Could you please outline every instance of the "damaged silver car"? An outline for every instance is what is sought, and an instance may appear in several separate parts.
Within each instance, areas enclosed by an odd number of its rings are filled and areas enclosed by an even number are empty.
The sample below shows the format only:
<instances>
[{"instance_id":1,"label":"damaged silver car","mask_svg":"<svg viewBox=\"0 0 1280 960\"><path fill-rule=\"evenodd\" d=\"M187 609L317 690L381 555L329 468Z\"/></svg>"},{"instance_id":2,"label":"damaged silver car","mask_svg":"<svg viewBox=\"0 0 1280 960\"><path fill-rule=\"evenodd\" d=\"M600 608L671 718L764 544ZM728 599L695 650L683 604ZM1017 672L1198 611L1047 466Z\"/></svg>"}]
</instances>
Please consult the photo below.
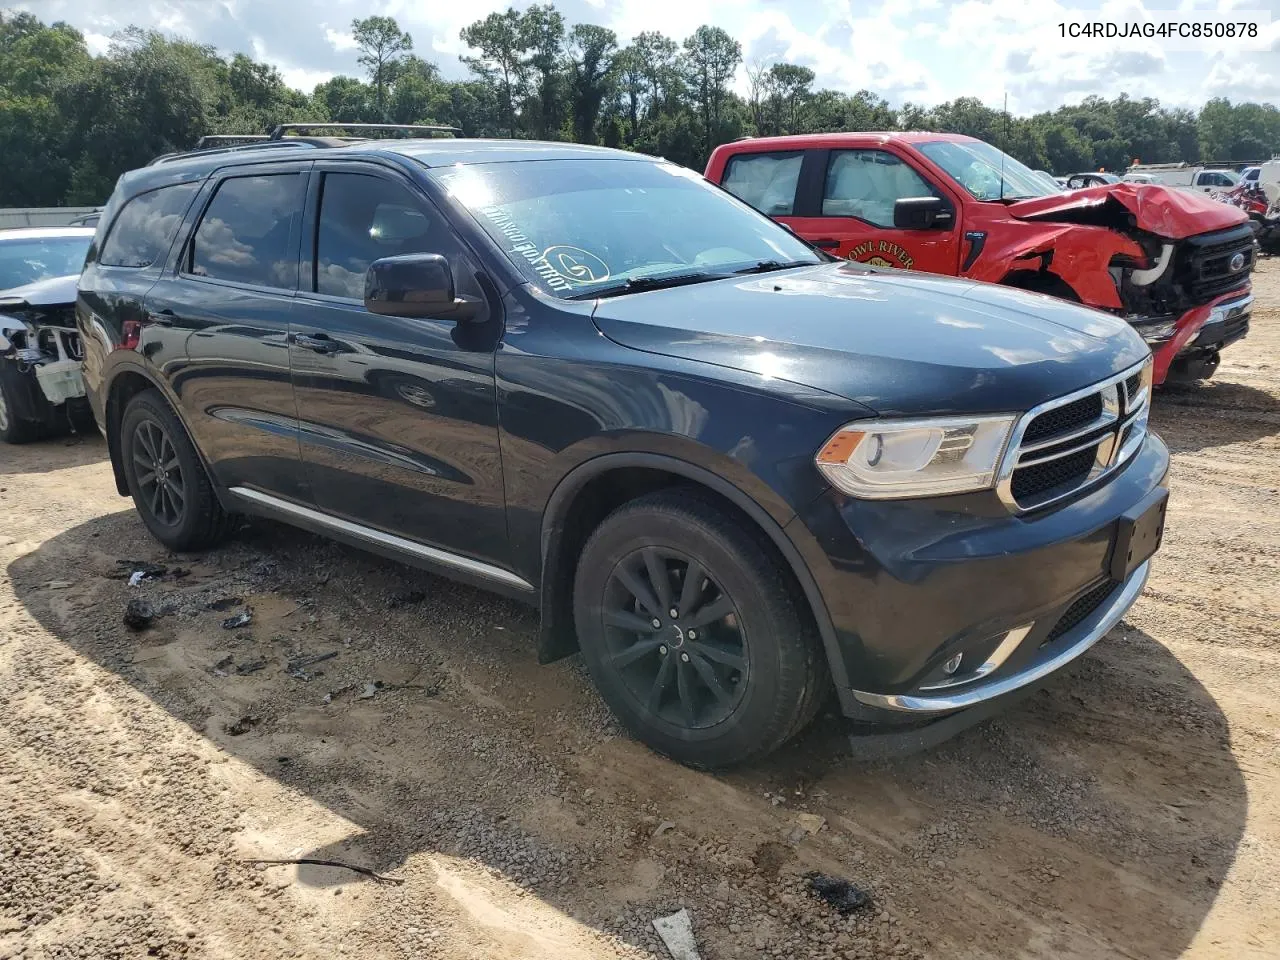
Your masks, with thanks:
<instances>
[{"instance_id":1,"label":"damaged silver car","mask_svg":"<svg viewBox=\"0 0 1280 960\"><path fill-rule=\"evenodd\" d=\"M23 443L67 429L75 430L89 422L89 411L80 372L81 342L75 327L74 307L78 278L94 233L94 229L61 227L0 230L0 442Z\"/></svg>"}]
</instances>

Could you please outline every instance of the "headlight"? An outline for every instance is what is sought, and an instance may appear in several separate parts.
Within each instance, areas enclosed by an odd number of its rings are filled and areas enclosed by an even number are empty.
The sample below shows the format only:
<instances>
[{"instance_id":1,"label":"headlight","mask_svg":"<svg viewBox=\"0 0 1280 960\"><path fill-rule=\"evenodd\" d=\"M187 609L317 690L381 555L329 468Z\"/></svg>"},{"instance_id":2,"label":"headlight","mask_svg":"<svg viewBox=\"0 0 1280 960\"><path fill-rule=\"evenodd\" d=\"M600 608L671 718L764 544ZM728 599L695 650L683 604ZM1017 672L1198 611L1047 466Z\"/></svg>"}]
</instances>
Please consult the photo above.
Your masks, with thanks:
<instances>
[{"instance_id":1,"label":"headlight","mask_svg":"<svg viewBox=\"0 0 1280 960\"><path fill-rule=\"evenodd\" d=\"M1164 321L1158 321L1151 323L1138 323L1133 326L1147 344L1164 342L1174 335L1177 323L1177 319Z\"/></svg>"},{"instance_id":2,"label":"headlight","mask_svg":"<svg viewBox=\"0 0 1280 960\"><path fill-rule=\"evenodd\" d=\"M829 482L842 491L858 498L889 499L958 493L991 488L1015 419L1012 415L911 420L872 420L852 423L838 430L816 455L815 464Z\"/></svg>"}]
</instances>

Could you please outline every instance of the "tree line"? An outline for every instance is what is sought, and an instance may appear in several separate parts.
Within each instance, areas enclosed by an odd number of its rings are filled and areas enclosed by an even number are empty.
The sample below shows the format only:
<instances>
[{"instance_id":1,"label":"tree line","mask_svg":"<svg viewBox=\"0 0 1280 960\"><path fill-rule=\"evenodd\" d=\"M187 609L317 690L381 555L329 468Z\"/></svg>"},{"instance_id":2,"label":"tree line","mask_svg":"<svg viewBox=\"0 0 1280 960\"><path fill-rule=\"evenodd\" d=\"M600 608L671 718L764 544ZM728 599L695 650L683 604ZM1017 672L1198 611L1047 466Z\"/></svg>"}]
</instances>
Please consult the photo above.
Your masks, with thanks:
<instances>
[{"instance_id":1,"label":"tree line","mask_svg":"<svg viewBox=\"0 0 1280 960\"><path fill-rule=\"evenodd\" d=\"M1280 152L1280 113L1274 105L1211 99L1198 112L1162 106L1155 98L1093 97L1028 117L1013 117L968 96L930 107L908 102L897 108L875 92L815 89L815 72L800 64L744 62L741 45L721 28L703 25L682 41L648 30L623 46L613 31L594 24L569 24L551 3L492 13L462 29L468 78L447 81L436 64L415 54L412 36L388 16L355 19L351 27L364 77L336 76L307 92L289 88L276 68L238 52L226 58L213 47L131 27L116 35L104 55L91 56L81 32L63 22L46 24L26 11L0 15L0 207L103 203L119 174L165 152L189 148L206 133L264 133L277 123L302 121L432 123L456 126L466 135L568 140L641 151L701 169L714 146L743 136L888 129L945 131L968 134L992 142L1030 166L1060 174L1093 169L1123 170L1135 157L1145 162L1266 159ZM746 96L733 89L740 68L746 72Z\"/></svg>"}]
</instances>

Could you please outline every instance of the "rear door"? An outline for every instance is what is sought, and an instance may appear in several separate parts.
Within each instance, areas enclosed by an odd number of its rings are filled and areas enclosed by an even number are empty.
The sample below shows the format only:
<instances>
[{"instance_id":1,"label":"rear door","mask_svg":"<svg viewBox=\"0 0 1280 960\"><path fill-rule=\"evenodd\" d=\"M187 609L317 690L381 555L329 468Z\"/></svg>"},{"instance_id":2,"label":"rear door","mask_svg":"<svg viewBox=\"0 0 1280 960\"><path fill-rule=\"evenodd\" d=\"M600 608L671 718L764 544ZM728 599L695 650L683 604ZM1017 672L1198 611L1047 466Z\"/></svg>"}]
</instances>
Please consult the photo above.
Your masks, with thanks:
<instances>
[{"instance_id":1,"label":"rear door","mask_svg":"<svg viewBox=\"0 0 1280 960\"><path fill-rule=\"evenodd\" d=\"M788 221L799 235L840 258L876 265L955 275L959 269L960 243L959 210L947 194L902 157L884 148L810 150L795 207L797 215ZM894 207L897 199L935 196L945 200L951 214L945 225L923 230L898 229L894 224Z\"/></svg>"},{"instance_id":2,"label":"rear door","mask_svg":"<svg viewBox=\"0 0 1280 960\"><path fill-rule=\"evenodd\" d=\"M297 416L289 368L289 320L298 284L298 254L302 213L310 161L232 167L215 174L198 202L198 218L176 258L175 268L160 279L146 298L147 323L163 338L183 344L165 364L165 376L176 392L188 424L218 483L267 491L297 501L310 500L300 459Z\"/></svg>"}]
</instances>

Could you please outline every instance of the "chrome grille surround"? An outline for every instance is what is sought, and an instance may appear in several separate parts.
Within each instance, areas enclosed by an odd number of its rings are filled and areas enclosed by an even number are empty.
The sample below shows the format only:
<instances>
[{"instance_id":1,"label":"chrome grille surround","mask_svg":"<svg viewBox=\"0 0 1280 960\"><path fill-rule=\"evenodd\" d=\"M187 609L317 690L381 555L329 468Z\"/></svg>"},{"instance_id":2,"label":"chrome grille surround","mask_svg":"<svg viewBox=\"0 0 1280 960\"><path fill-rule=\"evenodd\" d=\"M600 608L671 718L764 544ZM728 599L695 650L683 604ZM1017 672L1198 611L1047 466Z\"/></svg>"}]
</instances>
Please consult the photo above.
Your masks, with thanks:
<instances>
[{"instance_id":1,"label":"chrome grille surround","mask_svg":"<svg viewBox=\"0 0 1280 960\"><path fill-rule=\"evenodd\" d=\"M1021 416L1015 424L998 473L996 493L1011 512L1021 513L1042 508L1088 489L1129 460L1139 449L1146 435L1152 382L1152 361L1150 356L1141 363L1085 388L1040 404ZM1041 465L1047 471L1056 462L1091 449L1095 452L1086 472L1074 479L1021 497L1015 495L1015 479L1024 471ZM1022 440L1038 417L1092 395L1101 395L1101 415L1086 423L1026 443Z\"/></svg>"}]
</instances>

